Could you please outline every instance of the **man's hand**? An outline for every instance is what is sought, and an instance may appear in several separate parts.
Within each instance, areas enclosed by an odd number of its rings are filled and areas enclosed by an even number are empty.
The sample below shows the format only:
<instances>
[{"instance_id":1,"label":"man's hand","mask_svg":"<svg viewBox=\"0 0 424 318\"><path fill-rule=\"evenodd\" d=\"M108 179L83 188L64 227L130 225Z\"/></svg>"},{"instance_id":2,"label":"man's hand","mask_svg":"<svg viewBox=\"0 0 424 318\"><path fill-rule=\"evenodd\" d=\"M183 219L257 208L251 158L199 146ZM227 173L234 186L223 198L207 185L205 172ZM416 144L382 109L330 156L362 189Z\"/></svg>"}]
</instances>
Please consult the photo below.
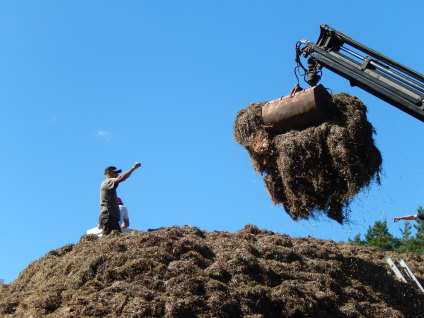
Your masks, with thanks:
<instances>
[{"instance_id":1,"label":"man's hand","mask_svg":"<svg viewBox=\"0 0 424 318\"><path fill-rule=\"evenodd\" d=\"M398 222L400 219L400 217L397 217L393 218L394 223L395 222Z\"/></svg>"},{"instance_id":2,"label":"man's hand","mask_svg":"<svg viewBox=\"0 0 424 318\"><path fill-rule=\"evenodd\" d=\"M140 167L142 165L140 164L142 163L139 162L135 163L133 168L136 169Z\"/></svg>"}]
</instances>

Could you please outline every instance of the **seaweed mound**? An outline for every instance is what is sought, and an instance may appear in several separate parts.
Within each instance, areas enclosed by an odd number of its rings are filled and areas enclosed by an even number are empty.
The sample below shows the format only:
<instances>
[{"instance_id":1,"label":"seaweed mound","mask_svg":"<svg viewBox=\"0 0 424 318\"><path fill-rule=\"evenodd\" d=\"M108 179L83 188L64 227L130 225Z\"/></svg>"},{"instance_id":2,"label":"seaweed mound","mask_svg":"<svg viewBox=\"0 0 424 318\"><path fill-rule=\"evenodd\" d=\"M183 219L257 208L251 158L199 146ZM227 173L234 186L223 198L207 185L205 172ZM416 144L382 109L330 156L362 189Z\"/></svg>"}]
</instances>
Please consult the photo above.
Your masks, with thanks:
<instances>
[{"instance_id":1,"label":"seaweed mound","mask_svg":"<svg viewBox=\"0 0 424 318\"><path fill-rule=\"evenodd\" d=\"M266 103L252 103L246 108L239 111L234 124L234 139L248 150L254 169L263 176L264 183L274 204L282 204L287 212L294 220L312 218L318 213L322 213L342 224L348 215L348 207L351 200L362 188L367 188L372 181L380 182L379 177L382 161L381 155L374 143L374 129L367 119L366 114L367 110L365 105L356 97L342 93L332 96L332 103L326 107L330 119L322 124L299 130L291 130L285 133L273 135L267 131L262 120L261 114L262 106Z\"/></svg>"},{"instance_id":2,"label":"seaweed mound","mask_svg":"<svg viewBox=\"0 0 424 318\"><path fill-rule=\"evenodd\" d=\"M0 286L0 317L9 317L182 317L264 318L269 317L322 317L343 318L366 317L380 318L395 317L423 317L424 299L415 285L399 282L385 261L387 255L396 258L402 257L420 281L424 280L423 257L415 255L397 255L374 248L359 247L351 244L311 238L293 238L247 225L241 230L233 233L225 232L209 232L188 226L166 228L150 232L117 233L100 239L89 235L83 236L78 244L71 244L52 251L28 266L12 284Z\"/></svg>"}]
</instances>

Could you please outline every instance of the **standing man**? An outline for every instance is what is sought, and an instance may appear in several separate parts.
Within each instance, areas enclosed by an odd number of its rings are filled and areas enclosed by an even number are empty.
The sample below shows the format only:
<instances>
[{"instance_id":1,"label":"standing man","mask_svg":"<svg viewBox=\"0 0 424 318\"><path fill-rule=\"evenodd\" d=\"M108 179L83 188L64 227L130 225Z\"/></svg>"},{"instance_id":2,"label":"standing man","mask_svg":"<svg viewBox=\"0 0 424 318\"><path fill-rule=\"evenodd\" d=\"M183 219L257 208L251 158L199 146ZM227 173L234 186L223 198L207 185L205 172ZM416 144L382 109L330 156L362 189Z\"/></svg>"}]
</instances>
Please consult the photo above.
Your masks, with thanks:
<instances>
[{"instance_id":1,"label":"standing man","mask_svg":"<svg viewBox=\"0 0 424 318\"><path fill-rule=\"evenodd\" d=\"M101 212L99 218L99 228L103 230L103 235L107 235L111 233L112 229L121 232L121 228L119 224L120 216L119 207L118 203L116 190L119 184L127 179L133 172L142 165L137 161L131 169L118 176L122 171L113 166L106 167L104 172L106 179L101 183L100 190L100 208Z\"/></svg>"}]
</instances>

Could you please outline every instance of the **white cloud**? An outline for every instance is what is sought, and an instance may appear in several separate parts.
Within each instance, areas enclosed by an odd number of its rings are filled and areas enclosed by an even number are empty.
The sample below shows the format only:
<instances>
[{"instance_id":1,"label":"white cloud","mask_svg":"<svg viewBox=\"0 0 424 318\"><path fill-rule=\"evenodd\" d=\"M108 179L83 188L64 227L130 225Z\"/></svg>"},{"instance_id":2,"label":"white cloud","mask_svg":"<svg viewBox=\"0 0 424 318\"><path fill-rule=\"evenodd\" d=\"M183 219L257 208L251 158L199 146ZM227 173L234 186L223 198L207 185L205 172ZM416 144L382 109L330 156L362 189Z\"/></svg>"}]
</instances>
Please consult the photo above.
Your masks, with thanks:
<instances>
[{"instance_id":1,"label":"white cloud","mask_svg":"<svg viewBox=\"0 0 424 318\"><path fill-rule=\"evenodd\" d=\"M106 140L110 140L110 139L112 135L111 133L105 130L101 129L97 131L96 136L100 138L104 138Z\"/></svg>"}]
</instances>

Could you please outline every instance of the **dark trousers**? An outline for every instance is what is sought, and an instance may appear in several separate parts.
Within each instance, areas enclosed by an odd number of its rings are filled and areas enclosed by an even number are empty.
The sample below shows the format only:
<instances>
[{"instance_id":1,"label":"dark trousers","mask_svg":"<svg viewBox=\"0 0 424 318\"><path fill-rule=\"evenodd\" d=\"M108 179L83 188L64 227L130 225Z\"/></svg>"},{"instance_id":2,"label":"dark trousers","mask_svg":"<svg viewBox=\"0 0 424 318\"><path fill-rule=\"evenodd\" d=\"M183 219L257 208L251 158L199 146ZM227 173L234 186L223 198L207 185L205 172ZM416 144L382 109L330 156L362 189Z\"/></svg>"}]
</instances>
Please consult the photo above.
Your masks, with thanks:
<instances>
[{"instance_id":1,"label":"dark trousers","mask_svg":"<svg viewBox=\"0 0 424 318\"><path fill-rule=\"evenodd\" d=\"M103 218L100 223L100 225L103 231L102 234L105 235L109 235L113 230L117 230L118 232L122 232L118 221L114 219L108 218Z\"/></svg>"}]
</instances>

